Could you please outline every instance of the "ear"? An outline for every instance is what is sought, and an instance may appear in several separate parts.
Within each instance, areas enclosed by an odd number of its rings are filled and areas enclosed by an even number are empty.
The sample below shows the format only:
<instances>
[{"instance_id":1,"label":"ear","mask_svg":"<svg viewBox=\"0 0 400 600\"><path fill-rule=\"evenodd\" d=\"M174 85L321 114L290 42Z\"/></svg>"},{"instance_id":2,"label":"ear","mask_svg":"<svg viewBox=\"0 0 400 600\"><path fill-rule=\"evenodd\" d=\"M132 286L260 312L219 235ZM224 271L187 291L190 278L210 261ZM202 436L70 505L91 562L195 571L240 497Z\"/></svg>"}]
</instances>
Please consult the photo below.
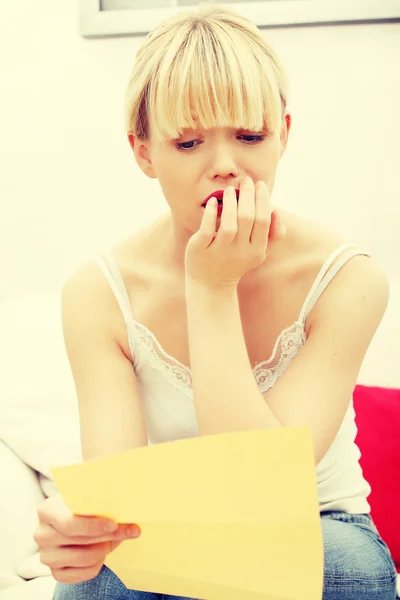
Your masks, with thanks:
<instances>
[{"instance_id":1,"label":"ear","mask_svg":"<svg viewBox=\"0 0 400 600\"><path fill-rule=\"evenodd\" d=\"M291 127L291 115L288 113L286 113L283 120L282 124L280 137L281 145L281 152L280 157L282 157L286 149L288 141L288 139Z\"/></svg>"},{"instance_id":2,"label":"ear","mask_svg":"<svg viewBox=\"0 0 400 600\"><path fill-rule=\"evenodd\" d=\"M138 165L141 169L148 177L152 178L157 179L151 159L150 150L150 142L147 140L141 140L134 136L132 132L128 132L128 140L131 147L135 156L136 161Z\"/></svg>"}]
</instances>

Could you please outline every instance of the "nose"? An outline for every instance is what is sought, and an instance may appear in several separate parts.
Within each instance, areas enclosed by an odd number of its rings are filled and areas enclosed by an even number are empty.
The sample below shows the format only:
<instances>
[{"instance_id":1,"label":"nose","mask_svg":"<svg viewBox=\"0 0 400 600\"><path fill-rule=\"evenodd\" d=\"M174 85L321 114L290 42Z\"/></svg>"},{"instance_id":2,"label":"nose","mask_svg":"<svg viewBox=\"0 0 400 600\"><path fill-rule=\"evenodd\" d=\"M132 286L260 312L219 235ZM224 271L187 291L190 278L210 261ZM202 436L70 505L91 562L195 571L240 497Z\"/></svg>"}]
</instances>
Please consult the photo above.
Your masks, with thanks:
<instances>
[{"instance_id":1,"label":"nose","mask_svg":"<svg viewBox=\"0 0 400 600\"><path fill-rule=\"evenodd\" d=\"M224 178L238 178L239 174L239 169L235 159L233 149L226 143L220 142L222 143L215 144L214 149L210 157L210 164L211 176L213 179Z\"/></svg>"}]
</instances>

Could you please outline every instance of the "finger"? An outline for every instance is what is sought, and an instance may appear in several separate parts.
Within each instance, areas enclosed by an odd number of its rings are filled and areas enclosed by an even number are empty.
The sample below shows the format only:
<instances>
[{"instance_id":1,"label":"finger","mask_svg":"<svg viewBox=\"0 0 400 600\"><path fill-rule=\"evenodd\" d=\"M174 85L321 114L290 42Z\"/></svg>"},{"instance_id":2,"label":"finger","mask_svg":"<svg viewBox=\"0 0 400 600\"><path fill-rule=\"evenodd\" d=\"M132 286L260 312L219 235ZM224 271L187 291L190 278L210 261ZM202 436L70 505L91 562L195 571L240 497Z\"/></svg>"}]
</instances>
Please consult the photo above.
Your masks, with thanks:
<instances>
[{"instance_id":1,"label":"finger","mask_svg":"<svg viewBox=\"0 0 400 600\"><path fill-rule=\"evenodd\" d=\"M280 212L276 208L271 214L271 224L269 232L269 239L279 240L284 239L286 231L286 227L283 222Z\"/></svg>"},{"instance_id":2,"label":"finger","mask_svg":"<svg viewBox=\"0 0 400 600\"><path fill-rule=\"evenodd\" d=\"M255 207L256 214L251 236L251 245L263 251L265 251L267 247L270 227L271 223L271 216L272 208L270 202L270 196L268 188L264 181L259 181L256 186Z\"/></svg>"},{"instance_id":3,"label":"finger","mask_svg":"<svg viewBox=\"0 0 400 600\"><path fill-rule=\"evenodd\" d=\"M79 545L87 545L102 542L106 542L134 538L139 536L141 532L140 528L136 525L124 524L119 524L117 530L114 532L97 536L65 536L51 526L46 524L42 524L35 533L33 537L40 548L53 548L58 546Z\"/></svg>"},{"instance_id":4,"label":"finger","mask_svg":"<svg viewBox=\"0 0 400 600\"><path fill-rule=\"evenodd\" d=\"M61 496L58 495L49 499L39 507L37 511L41 522L50 525L65 536L85 536L104 535L105 531L103 528L107 523L112 522L111 520L97 516L86 516L74 515L65 504Z\"/></svg>"},{"instance_id":5,"label":"finger","mask_svg":"<svg viewBox=\"0 0 400 600\"><path fill-rule=\"evenodd\" d=\"M81 583L87 581L96 577L99 573L103 567L104 561L100 561L97 564L89 568L79 568L67 567L59 569L52 569L52 574L55 580L61 583L66 583L70 584Z\"/></svg>"},{"instance_id":6,"label":"finger","mask_svg":"<svg viewBox=\"0 0 400 600\"><path fill-rule=\"evenodd\" d=\"M107 555L112 551L112 542L102 542L104 543L93 544L85 546L67 546L50 549L43 549L40 553L40 559L43 564L47 565L51 569L57 569L69 567L84 568L91 567L104 560Z\"/></svg>"},{"instance_id":7,"label":"finger","mask_svg":"<svg viewBox=\"0 0 400 600\"><path fill-rule=\"evenodd\" d=\"M269 239L272 240L279 239L279 218L276 211L272 211L271 214L271 221L269 231Z\"/></svg>"},{"instance_id":8,"label":"finger","mask_svg":"<svg viewBox=\"0 0 400 600\"><path fill-rule=\"evenodd\" d=\"M235 188L233 186L229 186L224 190L223 201L223 209L221 215L221 221L216 242L216 246L221 245L225 245L233 240L237 234L238 230L238 205Z\"/></svg>"},{"instance_id":9,"label":"finger","mask_svg":"<svg viewBox=\"0 0 400 600\"><path fill-rule=\"evenodd\" d=\"M216 197L213 197L208 200L204 210L204 214L198 233L203 237L206 244L208 245L214 238L216 234L216 230L217 208L218 205Z\"/></svg>"},{"instance_id":10,"label":"finger","mask_svg":"<svg viewBox=\"0 0 400 600\"><path fill-rule=\"evenodd\" d=\"M250 177L245 177L241 180L240 187L240 192L237 210L237 216L238 230L236 238L239 243L243 243L247 245L250 241L251 236L256 217L256 204L255 202L256 188L253 181Z\"/></svg>"}]
</instances>

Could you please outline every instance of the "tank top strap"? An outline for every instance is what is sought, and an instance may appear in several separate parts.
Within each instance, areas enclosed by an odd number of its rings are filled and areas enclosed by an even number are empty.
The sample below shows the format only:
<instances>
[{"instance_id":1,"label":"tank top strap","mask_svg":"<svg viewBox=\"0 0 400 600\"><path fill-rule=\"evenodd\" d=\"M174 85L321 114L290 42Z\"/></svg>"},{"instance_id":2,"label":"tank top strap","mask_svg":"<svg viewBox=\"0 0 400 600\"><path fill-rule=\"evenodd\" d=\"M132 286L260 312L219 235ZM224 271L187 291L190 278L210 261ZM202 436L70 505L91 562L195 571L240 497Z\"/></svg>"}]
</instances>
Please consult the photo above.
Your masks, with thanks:
<instances>
[{"instance_id":1,"label":"tank top strap","mask_svg":"<svg viewBox=\"0 0 400 600\"><path fill-rule=\"evenodd\" d=\"M325 289L346 262L354 256L361 255L370 256L370 253L360 250L349 244L343 244L330 255L324 263L319 272L305 300L299 316L299 321L304 324L306 319ZM348 248L351 252L345 252L333 266L332 264L336 258Z\"/></svg>"},{"instance_id":2,"label":"tank top strap","mask_svg":"<svg viewBox=\"0 0 400 600\"><path fill-rule=\"evenodd\" d=\"M98 263L110 285L111 288L118 303L124 318L126 324L130 323L134 321L134 317L126 287L118 266L114 257L110 250L102 254L97 260Z\"/></svg>"}]
</instances>

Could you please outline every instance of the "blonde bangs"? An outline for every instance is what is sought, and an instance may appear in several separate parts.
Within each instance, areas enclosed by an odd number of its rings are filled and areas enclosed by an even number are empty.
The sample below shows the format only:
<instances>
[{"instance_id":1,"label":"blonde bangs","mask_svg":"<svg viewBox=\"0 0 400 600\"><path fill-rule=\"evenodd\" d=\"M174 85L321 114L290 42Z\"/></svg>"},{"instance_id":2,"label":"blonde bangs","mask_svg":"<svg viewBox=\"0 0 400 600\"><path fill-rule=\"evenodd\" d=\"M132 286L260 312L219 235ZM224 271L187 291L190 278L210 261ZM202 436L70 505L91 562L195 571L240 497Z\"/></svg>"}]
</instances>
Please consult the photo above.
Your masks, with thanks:
<instances>
[{"instance_id":1,"label":"blonde bangs","mask_svg":"<svg viewBox=\"0 0 400 600\"><path fill-rule=\"evenodd\" d=\"M147 137L149 121L153 136L160 140L177 139L184 130L199 127L203 129L229 127L254 131L276 132L280 130L284 109L286 105L286 80L283 68L260 34L242 23L233 27L229 22L210 18L196 19L192 17L180 22L178 27L173 27L154 37L152 46L150 37L146 52L139 51L135 74L127 91L126 125L137 137Z\"/></svg>"}]
</instances>

